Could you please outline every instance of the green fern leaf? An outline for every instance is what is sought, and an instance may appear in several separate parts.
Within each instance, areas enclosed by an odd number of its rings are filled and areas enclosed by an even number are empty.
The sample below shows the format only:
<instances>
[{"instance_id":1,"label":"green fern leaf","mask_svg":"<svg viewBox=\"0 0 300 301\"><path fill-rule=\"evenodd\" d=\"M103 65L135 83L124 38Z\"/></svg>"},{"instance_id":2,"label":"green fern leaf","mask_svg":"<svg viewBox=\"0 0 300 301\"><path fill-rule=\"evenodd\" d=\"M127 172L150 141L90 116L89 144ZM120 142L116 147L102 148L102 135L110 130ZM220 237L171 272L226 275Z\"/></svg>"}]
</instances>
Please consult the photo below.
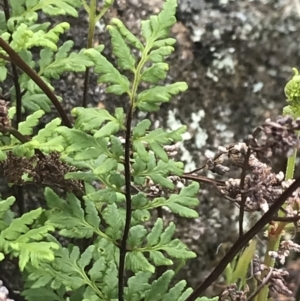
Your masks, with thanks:
<instances>
[{"instance_id":1,"label":"green fern leaf","mask_svg":"<svg viewBox=\"0 0 300 301\"><path fill-rule=\"evenodd\" d=\"M53 0L49 2L49 0L42 0L44 1L40 1L39 5L42 6L42 11L46 14L53 16L60 15L70 15L73 17L78 17L78 9L75 9L81 6L81 2L78 0L63 0L58 2L58 1Z\"/></svg>"},{"instance_id":2,"label":"green fern leaf","mask_svg":"<svg viewBox=\"0 0 300 301\"><path fill-rule=\"evenodd\" d=\"M128 244L129 248L134 249L135 247L139 247L142 246L143 240L147 233L147 231L144 226L140 225L137 225L130 228L129 235L127 241L127 246Z\"/></svg>"},{"instance_id":3,"label":"green fern leaf","mask_svg":"<svg viewBox=\"0 0 300 301\"><path fill-rule=\"evenodd\" d=\"M40 55L40 59L39 63L40 67L39 75L43 75L48 78L59 79L60 75L65 72L84 72L86 69L86 67L92 67L93 63L90 58L85 55L83 49L78 53L72 52L70 55L69 53L74 44L74 41L66 41L58 50L54 57L54 52L46 48L46 49L41 50Z\"/></svg>"},{"instance_id":4,"label":"green fern leaf","mask_svg":"<svg viewBox=\"0 0 300 301\"><path fill-rule=\"evenodd\" d=\"M176 228L174 223L170 223L168 227L163 231L163 224L162 219L158 218L150 233L147 236L147 231L143 225L137 225L130 228L129 235L127 242L128 248L131 250L127 257L129 261L127 267L133 271L152 271L152 264L149 262L153 262L155 266L170 265L174 264L172 260L164 256L164 251L171 257L181 259L186 259L193 258L197 255L187 249L186 245L177 239L172 239ZM145 253L145 252L149 253L149 261L143 254L142 256L138 253ZM146 240L146 246L142 246Z\"/></svg>"},{"instance_id":5,"label":"green fern leaf","mask_svg":"<svg viewBox=\"0 0 300 301\"><path fill-rule=\"evenodd\" d=\"M110 158L106 158L97 168L95 168L93 172L97 175L102 175L110 172L117 169L118 162L114 159Z\"/></svg>"},{"instance_id":6,"label":"green fern leaf","mask_svg":"<svg viewBox=\"0 0 300 301\"><path fill-rule=\"evenodd\" d=\"M29 231L28 225L30 225L40 216L42 212L42 208L38 208L22 215L22 217L14 219L8 228L4 230L1 232L1 236L5 239L10 241L14 241L18 239L22 233L27 233L25 232Z\"/></svg>"},{"instance_id":7,"label":"green fern leaf","mask_svg":"<svg viewBox=\"0 0 300 301\"><path fill-rule=\"evenodd\" d=\"M55 135L55 131L61 123L61 119L60 118L56 118L52 120L47 124L46 125L44 129L39 130L38 134L32 138L32 140L36 140L40 143L46 143L51 138Z\"/></svg>"},{"instance_id":8,"label":"green fern leaf","mask_svg":"<svg viewBox=\"0 0 300 301\"><path fill-rule=\"evenodd\" d=\"M132 217L139 223L149 221L151 218L150 212L147 210L138 210L140 209L136 210L132 213Z\"/></svg>"},{"instance_id":9,"label":"green fern leaf","mask_svg":"<svg viewBox=\"0 0 300 301\"><path fill-rule=\"evenodd\" d=\"M195 207L199 205L199 200L195 197L199 191L199 184L193 181L189 186L185 187L181 190L179 194L171 194L170 198L166 199L162 197L156 198L151 202L140 208L141 209L147 209L147 210L161 206L165 206L169 208L173 212L181 216L191 218L197 218L199 213L189 207ZM159 178L159 182L161 181Z\"/></svg>"},{"instance_id":10,"label":"green fern leaf","mask_svg":"<svg viewBox=\"0 0 300 301\"><path fill-rule=\"evenodd\" d=\"M168 174L170 173L174 175L181 175L183 171L183 165L173 160L169 160L166 162L159 160L157 163L154 154L149 153L149 157L147 165L138 157L135 158L135 162L132 166L134 171L133 174L134 178L134 182L138 185L143 185L145 181L146 176L150 177L153 181L153 182L162 186L170 189L174 189L174 185L172 181L167 178ZM142 209L148 209L147 207ZM155 205L156 203L151 204Z\"/></svg>"},{"instance_id":11,"label":"green fern leaf","mask_svg":"<svg viewBox=\"0 0 300 301\"><path fill-rule=\"evenodd\" d=\"M85 205L86 219L87 223L92 226L96 229L99 228L100 220L98 212L94 204L91 202L86 201Z\"/></svg>"},{"instance_id":12,"label":"green fern leaf","mask_svg":"<svg viewBox=\"0 0 300 301\"><path fill-rule=\"evenodd\" d=\"M147 119L145 119L141 121L134 127L132 134L134 139L140 137L144 136L146 132L150 127L151 125L151 121Z\"/></svg>"},{"instance_id":13,"label":"green fern leaf","mask_svg":"<svg viewBox=\"0 0 300 301\"><path fill-rule=\"evenodd\" d=\"M138 209L138 208L142 208L148 204L148 200L145 193L141 192L139 192L139 193L132 196L132 204L133 208Z\"/></svg>"},{"instance_id":14,"label":"green fern leaf","mask_svg":"<svg viewBox=\"0 0 300 301\"><path fill-rule=\"evenodd\" d=\"M121 216L116 204L111 204L106 207L103 211L103 217L108 226L105 231L106 234L114 241L115 241L121 238L122 234L122 230L124 225L124 218Z\"/></svg>"},{"instance_id":15,"label":"green fern leaf","mask_svg":"<svg viewBox=\"0 0 300 301\"><path fill-rule=\"evenodd\" d=\"M79 0L62 0L58 1L54 0L11 0L10 3L12 10L12 14L14 17L18 16L22 16L26 19L28 19L32 13L41 10L46 14L54 16L59 15L70 15L74 17L78 17L78 13L77 8L82 5ZM14 21L18 20L16 17ZM21 17L19 21L22 21Z\"/></svg>"},{"instance_id":16,"label":"green fern leaf","mask_svg":"<svg viewBox=\"0 0 300 301\"><path fill-rule=\"evenodd\" d=\"M128 286L127 290L125 287L125 296L124 296L126 301L139 301L143 299L146 291L150 289L150 284L148 283L151 276L151 273L139 272L133 276L128 279Z\"/></svg>"},{"instance_id":17,"label":"green fern leaf","mask_svg":"<svg viewBox=\"0 0 300 301\"><path fill-rule=\"evenodd\" d=\"M83 270L84 270L87 265L89 265L93 257L93 251L95 250L95 246L94 245L90 245L81 255L80 258L77 263L78 263L78 267Z\"/></svg>"},{"instance_id":18,"label":"green fern leaf","mask_svg":"<svg viewBox=\"0 0 300 301\"><path fill-rule=\"evenodd\" d=\"M83 108L77 107L79 108L74 108L72 111L72 115L76 118L75 127L77 129L83 130L88 132L94 130L98 130L105 121L114 121L115 119L108 111L104 109L87 108Z\"/></svg>"},{"instance_id":19,"label":"green fern leaf","mask_svg":"<svg viewBox=\"0 0 300 301\"><path fill-rule=\"evenodd\" d=\"M5 19L5 15L4 11L1 11L0 14L0 34L2 34L2 33L7 31L6 21Z\"/></svg>"},{"instance_id":20,"label":"green fern leaf","mask_svg":"<svg viewBox=\"0 0 300 301\"><path fill-rule=\"evenodd\" d=\"M169 32L169 28L176 23L175 12L176 14L177 1L175 0L167 0L164 4L162 11L156 16L152 16L149 20L143 21L141 22L142 28L142 33L148 43L150 40L150 38L155 41L155 40L165 38L168 36Z\"/></svg>"},{"instance_id":21,"label":"green fern leaf","mask_svg":"<svg viewBox=\"0 0 300 301\"><path fill-rule=\"evenodd\" d=\"M151 67L148 68L142 73L141 78L142 81L147 82L152 84L156 84L161 80L165 79L167 75L167 71L169 70L169 65L165 63L159 62L158 63L154 63Z\"/></svg>"},{"instance_id":22,"label":"green fern leaf","mask_svg":"<svg viewBox=\"0 0 300 301\"><path fill-rule=\"evenodd\" d=\"M0 219L2 220L7 211L9 211L10 207L14 204L15 200L16 199L12 196L10 197L5 200L1 200L0 203Z\"/></svg>"},{"instance_id":23,"label":"green fern leaf","mask_svg":"<svg viewBox=\"0 0 300 301\"><path fill-rule=\"evenodd\" d=\"M7 77L7 71L8 71L6 67L3 65L0 65L0 82L6 81L5 80ZM0 63L1 64L1 60Z\"/></svg>"},{"instance_id":24,"label":"green fern leaf","mask_svg":"<svg viewBox=\"0 0 300 301\"><path fill-rule=\"evenodd\" d=\"M151 122L146 119L137 124L133 131L133 140L134 140L133 144L138 154L145 163L149 161L148 151L147 153L145 147L140 141L141 141L147 144L154 153L165 162L167 163L169 159L167 154L160 144L164 144L165 145L169 144L173 142L177 142L182 140L182 134L186 131L186 127L182 127L174 131L169 132L165 132L164 130L160 128L152 131L145 135L146 131L150 128Z\"/></svg>"},{"instance_id":25,"label":"green fern leaf","mask_svg":"<svg viewBox=\"0 0 300 301\"><path fill-rule=\"evenodd\" d=\"M83 149L93 148L97 147L97 143L95 139L91 136L79 130L71 129L70 129L66 127L60 127L55 131L58 133L62 135L66 140L69 145L66 150L67 153L70 153L77 152ZM78 141L82 142L79 145Z\"/></svg>"},{"instance_id":26,"label":"green fern leaf","mask_svg":"<svg viewBox=\"0 0 300 301\"><path fill-rule=\"evenodd\" d=\"M162 301L177 301L186 286L186 282L187 281L183 280L179 282L174 286L174 287L170 289L168 293L166 293L162 299Z\"/></svg>"},{"instance_id":27,"label":"green fern leaf","mask_svg":"<svg viewBox=\"0 0 300 301\"><path fill-rule=\"evenodd\" d=\"M22 89L27 90L32 94L40 94L44 93L40 87L30 78L26 74L22 73L20 77L20 85ZM44 82L48 86L51 91L53 91L55 90L53 86L51 85L50 80L43 76L40 76L41 78ZM57 98L61 101L62 98L58 96Z\"/></svg>"},{"instance_id":28,"label":"green fern leaf","mask_svg":"<svg viewBox=\"0 0 300 301\"><path fill-rule=\"evenodd\" d=\"M98 81L102 83L106 83L113 86L108 87L106 90L107 93L113 93L117 95L121 95L125 93L131 93L129 88L130 84L129 80L116 69L101 53L94 49L89 49L84 52L88 57L89 55L94 62L96 67L94 69L96 73L103 74Z\"/></svg>"},{"instance_id":29,"label":"green fern leaf","mask_svg":"<svg viewBox=\"0 0 300 301\"><path fill-rule=\"evenodd\" d=\"M166 152L158 143L154 142L150 143L149 144L150 149L163 161L166 162L170 159L169 158Z\"/></svg>"},{"instance_id":30,"label":"green fern leaf","mask_svg":"<svg viewBox=\"0 0 300 301\"><path fill-rule=\"evenodd\" d=\"M39 241L43 239L46 235L49 231L50 232L54 231L54 227L50 225L46 225L35 229L32 229L20 236L18 238L16 241L18 243L26 243L32 240Z\"/></svg>"},{"instance_id":31,"label":"green fern leaf","mask_svg":"<svg viewBox=\"0 0 300 301\"><path fill-rule=\"evenodd\" d=\"M25 146L29 146L30 149L39 149L44 152L46 153L57 152L62 153L65 147L65 141L61 136L57 136L55 137L54 137L48 141L43 143L38 142L36 139L33 139L29 142L23 145Z\"/></svg>"},{"instance_id":32,"label":"green fern leaf","mask_svg":"<svg viewBox=\"0 0 300 301\"><path fill-rule=\"evenodd\" d=\"M146 150L145 146L142 142L138 141L133 141L133 147L134 151L136 151L138 156L139 156L140 159L147 163L149 160L149 154Z\"/></svg>"},{"instance_id":33,"label":"green fern leaf","mask_svg":"<svg viewBox=\"0 0 300 301\"><path fill-rule=\"evenodd\" d=\"M178 82L176 83L164 86L158 86L145 90L138 94L138 101L137 99L138 106L141 110L145 110L146 106L146 104L157 104L165 102L167 102L170 100L171 96L176 95L187 90L188 86L185 82Z\"/></svg>"},{"instance_id":34,"label":"green fern leaf","mask_svg":"<svg viewBox=\"0 0 300 301\"><path fill-rule=\"evenodd\" d=\"M158 218L155 223L151 231L147 236L147 245L149 246L153 246L158 244L159 242L160 237L163 231L163 222L161 218Z\"/></svg>"},{"instance_id":35,"label":"green fern leaf","mask_svg":"<svg viewBox=\"0 0 300 301\"><path fill-rule=\"evenodd\" d=\"M88 274L90 277L92 281L96 281L98 279L102 279L103 277L103 273L105 270L106 266L106 262L105 257L101 257L97 260L96 260L92 267L89 271Z\"/></svg>"},{"instance_id":36,"label":"green fern leaf","mask_svg":"<svg viewBox=\"0 0 300 301\"><path fill-rule=\"evenodd\" d=\"M98 131L95 133L94 137L96 138L109 136L114 134L118 132L120 128L119 126L120 125L116 123L111 121L112 122L109 122L105 125Z\"/></svg>"},{"instance_id":37,"label":"green fern leaf","mask_svg":"<svg viewBox=\"0 0 300 301\"><path fill-rule=\"evenodd\" d=\"M164 61L166 57L168 57L174 50L174 48L170 46L160 46L160 48L156 49L151 51L148 57L148 59L154 63L159 63Z\"/></svg>"},{"instance_id":38,"label":"green fern leaf","mask_svg":"<svg viewBox=\"0 0 300 301\"><path fill-rule=\"evenodd\" d=\"M41 262L54 260L54 255L53 250L58 248L57 244L50 242L45 242L41 241L43 238L48 236L48 232L55 229L51 226L44 226L37 229L29 229L28 225L32 225L42 213L42 209L40 208L24 214L19 218L14 219L8 227L0 232L0 247L2 247L5 253L10 252L16 256L19 255L19 266L22 272L29 261L33 266L37 267Z\"/></svg>"},{"instance_id":39,"label":"green fern leaf","mask_svg":"<svg viewBox=\"0 0 300 301\"><path fill-rule=\"evenodd\" d=\"M117 138L113 136L110 137L111 145L111 151L117 160L121 157L124 156L124 149L120 140L120 139Z\"/></svg>"},{"instance_id":40,"label":"green fern leaf","mask_svg":"<svg viewBox=\"0 0 300 301\"><path fill-rule=\"evenodd\" d=\"M98 161L90 161L91 164L86 165L87 168L91 168L92 170L98 166L99 164L103 162L107 155L111 156L108 150L107 145L107 141L103 138L94 138L93 136L89 135L82 131L74 129L70 129L64 126L57 128L56 132L64 137L67 145L65 149L65 154L72 155L75 161L79 161L91 159L98 159ZM76 162L72 162L72 163L76 165ZM102 157L98 155L103 154ZM80 143L77 142L80 141Z\"/></svg>"},{"instance_id":41,"label":"green fern leaf","mask_svg":"<svg viewBox=\"0 0 300 301\"><path fill-rule=\"evenodd\" d=\"M144 47L137 37L134 36L126 27L122 22L122 21L116 18L114 18L111 20L111 24L115 26L116 26L120 33L123 37L127 41L134 47L142 51L144 50Z\"/></svg>"},{"instance_id":42,"label":"green fern leaf","mask_svg":"<svg viewBox=\"0 0 300 301\"><path fill-rule=\"evenodd\" d=\"M152 27L154 33L157 33L156 39L164 37L164 34L162 34L162 29L161 27L165 28L169 28L175 24L176 22L175 13L176 15L177 0L166 0L164 3L163 8L157 17L157 21L153 18L151 23Z\"/></svg>"},{"instance_id":43,"label":"green fern leaf","mask_svg":"<svg viewBox=\"0 0 300 301\"><path fill-rule=\"evenodd\" d=\"M143 36L147 42L149 41L152 34L152 31L151 24L150 20L142 20L141 23L141 31Z\"/></svg>"},{"instance_id":44,"label":"green fern leaf","mask_svg":"<svg viewBox=\"0 0 300 301\"><path fill-rule=\"evenodd\" d=\"M48 205L51 210L48 214L49 215L48 220L46 223L54 226L55 228L60 229L60 234L67 237L87 238L92 237L93 233L102 234L99 231L100 218L95 215L97 211L93 204L90 201L86 200L86 204L88 207L88 211L85 216L85 212L81 207L80 201L72 194L68 194L67 200L63 200L58 197L50 188L46 188L45 193L46 200Z\"/></svg>"},{"instance_id":45,"label":"green fern leaf","mask_svg":"<svg viewBox=\"0 0 300 301\"><path fill-rule=\"evenodd\" d=\"M35 301L40 299L42 295L42 297L43 301L65 301L64 296L66 292L66 290L64 289L57 291L54 290L50 287L41 287L32 289L34 288L27 289L22 292L28 301Z\"/></svg>"},{"instance_id":46,"label":"green fern leaf","mask_svg":"<svg viewBox=\"0 0 300 301\"><path fill-rule=\"evenodd\" d=\"M23 271L25 267L28 263L29 262L35 267L39 267L40 263L43 262L48 261L50 262L54 260L54 254L53 250L58 248L57 244L50 242L43 242L39 241L38 243L32 242L33 243L19 244L12 244L12 247L14 250L19 252L19 266L21 271Z\"/></svg>"},{"instance_id":47,"label":"green fern leaf","mask_svg":"<svg viewBox=\"0 0 300 301\"><path fill-rule=\"evenodd\" d=\"M170 180L166 178L161 174L159 174L151 173L150 176L152 180L155 184L158 184L162 186L163 187L173 190L175 187L174 183Z\"/></svg>"},{"instance_id":48,"label":"green fern leaf","mask_svg":"<svg viewBox=\"0 0 300 301\"><path fill-rule=\"evenodd\" d=\"M32 93L28 91L24 96L22 99L22 105L27 109L30 111L34 112L41 109L45 112L47 113L51 112L51 108L52 104L48 97L44 94L34 93ZM57 98L60 100L62 100L61 96Z\"/></svg>"},{"instance_id":49,"label":"green fern leaf","mask_svg":"<svg viewBox=\"0 0 300 301\"><path fill-rule=\"evenodd\" d=\"M41 30L34 32L28 28L27 24L22 23L15 29L12 35L12 39L11 46L14 50L18 52L24 49L30 49L33 47L42 47L49 48L53 51L57 51L57 43L59 39L59 35L63 33L65 30L69 29L70 25L64 22L57 25L52 29L47 32Z\"/></svg>"},{"instance_id":50,"label":"green fern leaf","mask_svg":"<svg viewBox=\"0 0 300 301\"><path fill-rule=\"evenodd\" d=\"M155 266L149 263L149 262L143 254L144 253L138 252L128 252L126 256L126 269L129 270L134 271L132 272L136 273L140 271L154 273L155 271Z\"/></svg>"},{"instance_id":51,"label":"green fern leaf","mask_svg":"<svg viewBox=\"0 0 300 301\"><path fill-rule=\"evenodd\" d=\"M110 264L104 275L103 280L104 284L105 282L105 286L103 289L103 293L105 294L106 298L106 300L110 300L117 299L118 297L118 292L117 288L118 286L118 272L117 268L115 264Z\"/></svg>"},{"instance_id":52,"label":"green fern leaf","mask_svg":"<svg viewBox=\"0 0 300 301\"><path fill-rule=\"evenodd\" d=\"M130 49L123 38L119 31L116 27L109 25L108 24L107 28L111 36L111 40L113 49L113 54L117 57L117 61L118 67L122 70L127 70L134 71L136 61L134 57L131 53Z\"/></svg>"},{"instance_id":53,"label":"green fern leaf","mask_svg":"<svg viewBox=\"0 0 300 301\"><path fill-rule=\"evenodd\" d=\"M174 275L174 272L170 270L168 271L165 272L165 273L152 283L152 284L149 291L146 293L145 297L145 301L157 301L161 300L166 293L168 289L168 287Z\"/></svg>"},{"instance_id":54,"label":"green fern leaf","mask_svg":"<svg viewBox=\"0 0 300 301\"><path fill-rule=\"evenodd\" d=\"M173 261L167 258L159 251L152 250L149 255L149 257L151 260L155 265L156 266L168 266L173 264Z\"/></svg>"},{"instance_id":55,"label":"green fern leaf","mask_svg":"<svg viewBox=\"0 0 300 301\"><path fill-rule=\"evenodd\" d=\"M105 188L95 192L87 194L86 198L90 200L93 202L99 202L109 204L117 203L121 203L124 202L125 199L124 194L115 192L110 189L105 189Z\"/></svg>"},{"instance_id":56,"label":"green fern leaf","mask_svg":"<svg viewBox=\"0 0 300 301\"><path fill-rule=\"evenodd\" d=\"M168 255L174 258L182 259L186 259L195 258L196 256L196 254L194 252L187 250L186 244L182 243L179 239L175 239L173 240L165 246L162 247L161 250L165 251Z\"/></svg>"},{"instance_id":57,"label":"green fern leaf","mask_svg":"<svg viewBox=\"0 0 300 301\"><path fill-rule=\"evenodd\" d=\"M179 298L178 301L185 301L189 295L193 292L193 289L191 288L189 288L185 290ZM197 301L199 301L198 298Z\"/></svg>"},{"instance_id":58,"label":"green fern leaf","mask_svg":"<svg viewBox=\"0 0 300 301\"><path fill-rule=\"evenodd\" d=\"M9 225L12 221L14 216L14 214L10 209L13 204L14 204L15 200L15 198L14 197L10 197L5 200L1 200L0 203L0 231L1 231L9 226Z\"/></svg>"},{"instance_id":59,"label":"green fern leaf","mask_svg":"<svg viewBox=\"0 0 300 301\"><path fill-rule=\"evenodd\" d=\"M26 135L32 135L33 131L33 127L37 126L41 117L45 114L45 112L41 110L39 110L28 116L25 121L20 123L18 127L19 130L21 134Z\"/></svg>"},{"instance_id":60,"label":"green fern leaf","mask_svg":"<svg viewBox=\"0 0 300 301\"><path fill-rule=\"evenodd\" d=\"M89 247L81 254L79 248L76 246L67 248L62 248L56 252L56 257L53 263L53 273L59 281L63 284L73 289L77 289L83 285L89 283L89 279L83 267L84 267L90 263L92 258L92 253L94 249L94 245Z\"/></svg>"},{"instance_id":61,"label":"green fern leaf","mask_svg":"<svg viewBox=\"0 0 300 301\"><path fill-rule=\"evenodd\" d=\"M183 126L175 130L170 132L167 132L160 128L154 130L150 132L145 136L140 140L142 140L150 144L150 143L154 142L159 143L164 145L169 144L173 142L177 142L182 140L182 134L186 132L186 128L187 127Z\"/></svg>"}]
</instances>

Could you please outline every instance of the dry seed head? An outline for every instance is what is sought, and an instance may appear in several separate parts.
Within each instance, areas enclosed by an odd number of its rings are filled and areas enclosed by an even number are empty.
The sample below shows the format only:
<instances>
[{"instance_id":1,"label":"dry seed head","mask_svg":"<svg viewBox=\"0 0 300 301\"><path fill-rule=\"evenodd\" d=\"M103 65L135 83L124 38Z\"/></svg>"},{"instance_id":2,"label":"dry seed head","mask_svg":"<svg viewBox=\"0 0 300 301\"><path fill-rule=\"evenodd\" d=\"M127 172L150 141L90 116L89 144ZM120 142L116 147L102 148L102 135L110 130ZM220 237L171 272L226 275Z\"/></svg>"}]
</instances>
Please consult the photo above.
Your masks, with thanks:
<instances>
[{"instance_id":1,"label":"dry seed head","mask_svg":"<svg viewBox=\"0 0 300 301\"><path fill-rule=\"evenodd\" d=\"M4 100L0 100L0 125L1 125L6 128L10 126L11 123L9 118L8 115L8 103Z\"/></svg>"}]
</instances>

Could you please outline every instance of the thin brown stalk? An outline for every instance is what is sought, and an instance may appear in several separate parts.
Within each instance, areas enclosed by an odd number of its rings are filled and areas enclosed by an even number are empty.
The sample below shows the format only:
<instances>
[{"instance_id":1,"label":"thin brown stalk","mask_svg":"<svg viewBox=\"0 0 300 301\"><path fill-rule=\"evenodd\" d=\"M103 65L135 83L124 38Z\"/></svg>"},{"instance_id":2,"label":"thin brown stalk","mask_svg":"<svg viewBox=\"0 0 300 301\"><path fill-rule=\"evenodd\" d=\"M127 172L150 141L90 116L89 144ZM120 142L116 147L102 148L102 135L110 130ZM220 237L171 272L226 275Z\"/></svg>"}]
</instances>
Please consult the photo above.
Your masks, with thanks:
<instances>
[{"instance_id":1,"label":"thin brown stalk","mask_svg":"<svg viewBox=\"0 0 300 301\"><path fill-rule=\"evenodd\" d=\"M16 128L18 129L19 124L22 120L22 99L21 88L19 82L19 77L17 68L14 62L11 62L11 66L13 77L13 81L15 89L16 101ZM16 189L16 201L18 205L19 210L19 214L22 215L24 212L24 200L23 187L21 186L17 186ZM3 0L4 4L4 12L6 21L7 23L10 17L9 6L8 0ZM9 42L13 41L12 40L12 36L10 36Z\"/></svg>"},{"instance_id":2,"label":"thin brown stalk","mask_svg":"<svg viewBox=\"0 0 300 301\"><path fill-rule=\"evenodd\" d=\"M295 190L300 186L300 177L298 177L295 182L293 182L291 186L282 193L269 209L256 223L252 228L242 236L238 238L238 239L207 278L198 286L195 290L185 301L195 301L199 297L203 295L205 291L222 273L226 267L234 258L243 247L245 247L248 242L272 220L273 217L284 203L288 197L290 197Z\"/></svg>"},{"instance_id":3,"label":"thin brown stalk","mask_svg":"<svg viewBox=\"0 0 300 301\"><path fill-rule=\"evenodd\" d=\"M131 151L131 125L132 121L133 107L132 103L129 104L129 109L127 113L126 127L125 148L125 162L124 166L125 172L125 186L126 208L126 213L124 230L120 250L119 264L118 275L118 301L124 301L124 287L125 261L127 250L127 239L129 234L132 211L131 186L131 165L130 161Z\"/></svg>"},{"instance_id":4,"label":"thin brown stalk","mask_svg":"<svg viewBox=\"0 0 300 301\"><path fill-rule=\"evenodd\" d=\"M68 117L59 101L56 96L38 74L14 51L7 42L0 37L0 47L4 49L6 51L10 58L13 63L30 77L42 90L48 97L51 101L57 110L62 119L64 125L71 128L73 126L72 125Z\"/></svg>"}]
</instances>

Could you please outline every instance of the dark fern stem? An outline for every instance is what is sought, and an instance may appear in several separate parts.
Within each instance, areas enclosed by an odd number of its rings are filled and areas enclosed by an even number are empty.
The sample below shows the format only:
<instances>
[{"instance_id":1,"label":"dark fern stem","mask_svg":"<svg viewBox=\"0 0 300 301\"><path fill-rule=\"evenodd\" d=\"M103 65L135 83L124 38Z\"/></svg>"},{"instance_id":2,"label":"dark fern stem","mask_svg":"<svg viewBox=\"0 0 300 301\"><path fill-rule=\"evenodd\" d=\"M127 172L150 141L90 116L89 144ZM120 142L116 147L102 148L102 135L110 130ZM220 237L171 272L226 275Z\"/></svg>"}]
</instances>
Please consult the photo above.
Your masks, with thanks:
<instances>
[{"instance_id":1,"label":"dark fern stem","mask_svg":"<svg viewBox=\"0 0 300 301\"><path fill-rule=\"evenodd\" d=\"M87 96L89 84L89 70L91 69L87 67L85 73L84 83L83 96L82 106L85 107L87 107Z\"/></svg>"},{"instance_id":2,"label":"dark fern stem","mask_svg":"<svg viewBox=\"0 0 300 301\"><path fill-rule=\"evenodd\" d=\"M88 39L87 44L87 48L92 48L93 44L94 35L95 31L95 24L93 20L94 20L96 9L96 2L92 2L90 3L89 20ZM89 87L90 73L90 69L88 66L85 71L84 83L83 94L82 106L85 107L87 107L87 101L88 101L87 97Z\"/></svg>"},{"instance_id":3,"label":"dark fern stem","mask_svg":"<svg viewBox=\"0 0 300 301\"><path fill-rule=\"evenodd\" d=\"M203 295L205 291L222 273L226 267L234 258L243 247L245 247L248 242L272 220L274 216L284 203L300 185L300 176L291 184L277 199L269 209L256 223L250 230L240 237L238 239L226 254L215 268L211 273L194 291L185 301L195 301L199 297Z\"/></svg>"},{"instance_id":4,"label":"dark fern stem","mask_svg":"<svg viewBox=\"0 0 300 301\"><path fill-rule=\"evenodd\" d=\"M156 276L157 280L165 271L166 273L167 268L166 266L160 266L156 267ZM157 210L157 217L163 219L163 211L162 207L158 207Z\"/></svg>"},{"instance_id":5,"label":"dark fern stem","mask_svg":"<svg viewBox=\"0 0 300 301\"><path fill-rule=\"evenodd\" d=\"M19 77L17 68L13 61L12 63L11 61L11 65L15 90L16 96L16 127L18 130L18 126L22 119L22 97L21 90L19 82ZM24 198L23 187L21 186L17 186L15 195L17 204L18 206L20 216L24 213ZM8 0L4 0L4 11L6 22L7 23L10 17L9 6ZM9 40L10 43L12 40L12 35Z\"/></svg>"},{"instance_id":6,"label":"dark fern stem","mask_svg":"<svg viewBox=\"0 0 300 301\"><path fill-rule=\"evenodd\" d=\"M133 103L130 103L128 113L127 111L126 124L125 149L125 161L124 165L125 173L125 180L126 202L126 214L124 230L120 250L119 264L118 283L118 301L124 301L123 291L124 293L125 259L127 251L126 246L130 228L131 217L132 213L131 187L131 166L130 162L131 152L131 128L133 109Z\"/></svg>"},{"instance_id":7,"label":"dark fern stem","mask_svg":"<svg viewBox=\"0 0 300 301\"><path fill-rule=\"evenodd\" d=\"M48 86L43 80L25 61L12 49L8 43L6 43L0 36L0 47L5 51L6 51L10 58L12 62L32 79L41 89L50 100L55 107L59 114L62 120L64 125L70 128L72 128L72 124L63 108L61 104L54 93L51 90Z\"/></svg>"}]
</instances>

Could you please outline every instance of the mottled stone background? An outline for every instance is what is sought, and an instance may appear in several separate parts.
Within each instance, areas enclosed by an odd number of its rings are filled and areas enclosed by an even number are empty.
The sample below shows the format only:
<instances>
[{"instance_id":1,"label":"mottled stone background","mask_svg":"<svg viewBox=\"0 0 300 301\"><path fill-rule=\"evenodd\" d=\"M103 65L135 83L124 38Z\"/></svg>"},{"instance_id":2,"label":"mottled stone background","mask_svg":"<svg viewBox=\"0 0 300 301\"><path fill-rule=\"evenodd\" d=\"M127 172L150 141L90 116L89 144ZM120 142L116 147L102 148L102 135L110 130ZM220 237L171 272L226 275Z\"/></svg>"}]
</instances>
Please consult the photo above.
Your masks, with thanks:
<instances>
[{"instance_id":1,"label":"mottled stone background","mask_svg":"<svg viewBox=\"0 0 300 301\"><path fill-rule=\"evenodd\" d=\"M283 87L292 74L291 67L300 67L299 43L300 39L300 0L263 0L259 1L243 0L232 1L228 0L179 0L177 23L172 30L172 35L178 39L175 53L169 58L170 72L166 82L185 81L189 84L189 90L168 104L164 104L161 110L146 117L154 121L156 126L161 126L172 129L184 124L188 126L188 133L185 135L180 157L186 164L186 169L190 170L203 164L205 156L217 151L218 146L240 141L263 119L279 115L285 103ZM217 262L216 251L219 245L232 242L236 237L236 228L237 210L219 195L203 186L199 195L200 202L199 217L196 221L173 217L178 225L178 235L198 254L198 258L188 262L188 266L180 272L177 277L187 279L190 285L194 286L202 280ZM116 0L114 7L97 26L95 44L103 43L107 46L105 53L110 57L109 37L105 30L105 26L112 17L119 17L134 33L139 34L140 20L158 12L162 4L162 0ZM83 75L70 74L58 81L56 93L64 97L64 105L68 109L81 104L83 85ZM97 77L92 77L89 92L89 105L112 109L119 105L126 105L126 100L105 94L102 86L97 85ZM63 36L64 40L72 39L77 50L85 47L88 27L86 13L82 11L79 19L66 17L60 18L72 24L71 30ZM145 118L141 113L137 118Z\"/></svg>"}]
</instances>

